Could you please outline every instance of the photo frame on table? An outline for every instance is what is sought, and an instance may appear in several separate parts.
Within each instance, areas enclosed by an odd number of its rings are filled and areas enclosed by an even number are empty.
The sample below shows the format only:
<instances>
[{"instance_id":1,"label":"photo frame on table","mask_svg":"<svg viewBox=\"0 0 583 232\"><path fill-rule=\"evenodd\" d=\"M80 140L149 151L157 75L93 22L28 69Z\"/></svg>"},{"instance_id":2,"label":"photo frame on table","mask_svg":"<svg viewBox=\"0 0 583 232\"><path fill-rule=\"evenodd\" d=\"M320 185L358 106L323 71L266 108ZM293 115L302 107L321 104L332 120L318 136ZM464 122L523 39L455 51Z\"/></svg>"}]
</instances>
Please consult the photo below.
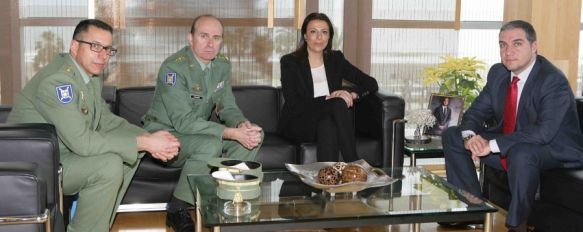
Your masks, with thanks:
<instances>
[{"instance_id":1,"label":"photo frame on table","mask_svg":"<svg viewBox=\"0 0 583 232\"><path fill-rule=\"evenodd\" d=\"M435 125L428 130L428 135L441 135L446 128L450 126L454 126L458 125L461 121L463 111L464 107L464 96L456 96L444 95L436 93L432 93L428 107L436 119Z\"/></svg>"}]
</instances>

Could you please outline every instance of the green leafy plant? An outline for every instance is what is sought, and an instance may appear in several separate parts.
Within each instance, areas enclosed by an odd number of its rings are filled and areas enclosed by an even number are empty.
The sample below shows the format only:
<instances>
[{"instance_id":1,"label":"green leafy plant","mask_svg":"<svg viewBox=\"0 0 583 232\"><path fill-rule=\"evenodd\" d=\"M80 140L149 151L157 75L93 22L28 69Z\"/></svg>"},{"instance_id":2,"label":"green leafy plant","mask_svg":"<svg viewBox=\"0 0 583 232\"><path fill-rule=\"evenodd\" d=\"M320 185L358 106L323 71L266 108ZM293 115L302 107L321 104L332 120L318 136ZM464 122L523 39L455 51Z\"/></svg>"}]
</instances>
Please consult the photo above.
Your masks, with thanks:
<instances>
[{"instance_id":1,"label":"green leafy plant","mask_svg":"<svg viewBox=\"0 0 583 232\"><path fill-rule=\"evenodd\" d=\"M442 57L443 62L436 66L425 68L423 72L424 80L425 85L437 84L439 87L439 94L458 96L464 96L464 108L467 109L474 100L477 97L483 86L483 78L476 71L485 69L485 63L473 57L464 57L458 58L449 55Z\"/></svg>"}]
</instances>

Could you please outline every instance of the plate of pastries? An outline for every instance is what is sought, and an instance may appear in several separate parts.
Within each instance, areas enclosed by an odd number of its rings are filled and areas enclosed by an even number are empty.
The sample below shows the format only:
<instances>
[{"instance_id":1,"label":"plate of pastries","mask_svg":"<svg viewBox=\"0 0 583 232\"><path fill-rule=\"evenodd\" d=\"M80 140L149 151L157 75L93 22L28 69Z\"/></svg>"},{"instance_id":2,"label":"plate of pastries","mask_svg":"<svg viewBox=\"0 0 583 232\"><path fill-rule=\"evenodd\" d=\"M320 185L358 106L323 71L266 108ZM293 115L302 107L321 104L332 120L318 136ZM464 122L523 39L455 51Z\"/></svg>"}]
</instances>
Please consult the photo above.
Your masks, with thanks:
<instances>
[{"instance_id":1,"label":"plate of pastries","mask_svg":"<svg viewBox=\"0 0 583 232\"><path fill-rule=\"evenodd\" d=\"M301 181L310 186L330 193L347 192L357 192L367 188L385 186L397 181L397 179L392 178L386 174L383 170L373 167L362 159L350 163L340 162L318 162L302 165L285 163L286 168L291 172L299 177Z\"/></svg>"}]
</instances>

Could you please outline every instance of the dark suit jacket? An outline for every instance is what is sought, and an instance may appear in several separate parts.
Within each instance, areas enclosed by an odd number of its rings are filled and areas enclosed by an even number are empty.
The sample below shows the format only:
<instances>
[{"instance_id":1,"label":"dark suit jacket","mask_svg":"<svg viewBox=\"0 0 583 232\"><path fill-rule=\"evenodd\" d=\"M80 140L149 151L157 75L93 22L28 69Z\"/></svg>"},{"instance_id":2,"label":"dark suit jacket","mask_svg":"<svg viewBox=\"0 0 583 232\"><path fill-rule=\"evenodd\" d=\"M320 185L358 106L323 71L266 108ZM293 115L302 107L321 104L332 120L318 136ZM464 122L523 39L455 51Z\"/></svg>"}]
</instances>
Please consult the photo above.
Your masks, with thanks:
<instances>
[{"instance_id":1,"label":"dark suit jacket","mask_svg":"<svg viewBox=\"0 0 583 232\"><path fill-rule=\"evenodd\" d=\"M309 121L314 121L312 113L317 106L325 101L325 96L314 98L314 91L313 82L310 65L306 59L303 63L299 58L292 54L287 54L281 58L280 62L281 68L281 78L282 88L285 100L280 121L280 130L286 134L295 134L299 135L307 133L311 133L312 128L308 125ZM324 62L329 90L331 94L333 91L342 89L342 79L354 84L350 89L359 95L360 99L378 90L378 85L375 79L364 73L347 61L341 51L331 51L329 54L325 55ZM299 127L288 128L292 120L306 122L306 127Z\"/></svg>"},{"instance_id":2,"label":"dark suit jacket","mask_svg":"<svg viewBox=\"0 0 583 232\"><path fill-rule=\"evenodd\" d=\"M517 112L516 132L506 135L502 135L504 107L508 87L510 83L510 72L501 64L494 65L489 71L486 86L464 115L461 126L462 130L471 130L479 134L497 134L495 138L502 154L507 153L512 146L519 143L537 144L546 146L554 157L564 163L565 167L576 167L583 163L583 137L581 133L573 93L564 74L542 56L538 56L520 97ZM484 122L489 119L495 119L494 125L485 129Z\"/></svg>"},{"instance_id":3,"label":"dark suit jacket","mask_svg":"<svg viewBox=\"0 0 583 232\"><path fill-rule=\"evenodd\" d=\"M433 114L436 118L436 126L441 125L441 126L446 125L448 125L451 118L451 108L447 107L445 108L445 112L444 114L443 106L441 105L434 109Z\"/></svg>"}]
</instances>

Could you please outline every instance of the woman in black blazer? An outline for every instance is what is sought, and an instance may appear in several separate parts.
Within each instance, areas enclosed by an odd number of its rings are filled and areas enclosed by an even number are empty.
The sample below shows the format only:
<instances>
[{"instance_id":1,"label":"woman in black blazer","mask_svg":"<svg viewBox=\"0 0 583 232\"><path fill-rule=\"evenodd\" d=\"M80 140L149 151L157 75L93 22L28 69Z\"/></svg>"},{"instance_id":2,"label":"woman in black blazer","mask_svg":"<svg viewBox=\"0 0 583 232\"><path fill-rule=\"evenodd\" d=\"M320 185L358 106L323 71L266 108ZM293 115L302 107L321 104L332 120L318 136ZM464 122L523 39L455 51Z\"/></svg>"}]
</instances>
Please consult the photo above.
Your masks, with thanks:
<instances>
[{"instance_id":1,"label":"woman in black blazer","mask_svg":"<svg viewBox=\"0 0 583 232\"><path fill-rule=\"evenodd\" d=\"M344 161L349 162L359 159L356 150L354 125L350 109L354 102L378 90L378 85L375 79L364 73L348 62L340 51L331 50L334 31L331 22L325 14L319 13L312 13L305 18L301 30L302 37L300 43L300 47L294 52L281 57L281 81L285 101L280 122L281 133L288 138L300 142L317 142L317 161L339 161L338 153L340 150ZM341 85L343 80L350 82L354 85L350 91L344 90Z\"/></svg>"}]
</instances>

